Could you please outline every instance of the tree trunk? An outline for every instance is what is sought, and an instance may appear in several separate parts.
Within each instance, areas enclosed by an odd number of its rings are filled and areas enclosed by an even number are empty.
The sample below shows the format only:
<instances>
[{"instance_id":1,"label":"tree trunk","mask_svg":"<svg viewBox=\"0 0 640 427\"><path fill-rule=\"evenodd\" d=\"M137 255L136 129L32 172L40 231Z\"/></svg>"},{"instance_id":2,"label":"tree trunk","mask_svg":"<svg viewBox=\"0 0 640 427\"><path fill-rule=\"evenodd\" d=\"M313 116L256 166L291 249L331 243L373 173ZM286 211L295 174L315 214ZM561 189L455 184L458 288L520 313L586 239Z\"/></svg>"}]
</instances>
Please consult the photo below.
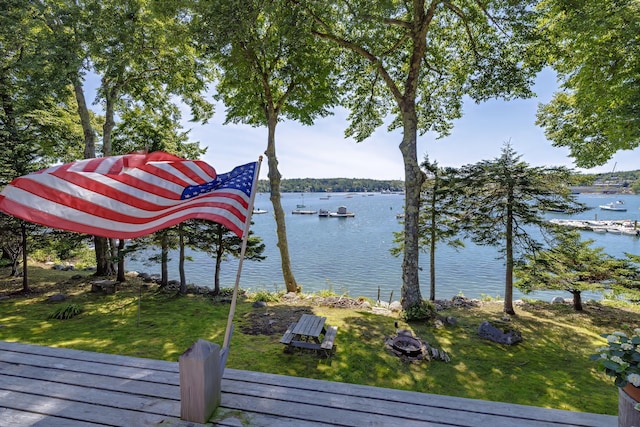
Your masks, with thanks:
<instances>
[{"instance_id":1,"label":"tree trunk","mask_svg":"<svg viewBox=\"0 0 640 427\"><path fill-rule=\"evenodd\" d=\"M107 157L112 155L112 145L111 141L112 131L115 126L114 113L115 115L114 106L114 96L110 93L105 96L105 102L106 106L105 111L105 121L103 125L103 145L102 150L103 156Z\"/></svg>"},{"instance_id":2,"label":"tree trunk","mask_svg":"<svg viewBox=\"0 0 640 427\"><path fill-rule=\"evenodd\" d=\"M90 113L86 103L82 81L77 72L71 79L73 85L75 97L77 104L77 110L83 130L84 138L84 158L87 159L96 157L95 144L95 132L91 125ZM112 274L110 262L108 256L108 244L106 238L98 236L94 236L94 247L96 259L96 276L107 276Z\"/></svg>"},{"instance_id":3,"label":"tree trunk","mask_svg":"<svg viewBox=\"0 0 640 427\"><path fill-rule=\"evenodd\" d=\"M285 213L282 207L281 202L280 184L281 176L278 170L278 161L276 156L275 141L275 131L277 123L277 114L272 110L267 112L268 126L268 142L265 154L268 160L269 169L268 174L270 185L270 199L273 205L278 241L277 245L279 249L281 258L281 267L286 288L288 292L299 292L298 286L292 271L288 247L285 219Z\"/></svg>"},{"instance_id":4,"label":"tree trunk","mask_svg":"<svg viewBox=\"0 0 640 427\"><path fill-rule=\"evenodd\" d=\"M573 297L573 302L574 310L577 311L583 311L583 307L581 299L581 291L579 290L571 290L570 292L572 293Z\"/></svg>"},{"instance_id":5,"label":"tree trunk","mask_svg":"<svg viewBox=\"0 0 640 427\"><path fill-rule=\"evenodd\" d=\"M434 181L434 185L432 191L431 205L430 207L431 211L430 250L430 301L435 301L435 283L436 279L435 270L436 237L437 233L436 226L436 203L438 187L438 178L435 174Z\"/></svg>"},{"instance_id":6,"label":"tree trunk","mask_svg":"<svg viewBox=\"0 0 640 427\"><path fill-rule=\"evenodd\" d=\"M110 270L111 263L109 259L108 241L106 238L98 236L94 236L94 245L96 257L96 276L108 276L113 273Z\"/></svg>"},{"instance_id":7,"label":"tree trunk","mask_svg":"<svg viewBox=\"0 0 640 427\"><path fill-rule=\"evenodd\" d=\"M125 239L119 239L117 249L117 276L116 280L119 282L126 282L125 269L124 251L125 245Z\"/></svg>"},{"instance_id":8,"label":"tree trunk","mask_svg":"<svg viewBox=\"0 0 640 427\"><path fill-rule=\"evenodd\" d=\"M23 277L22 280L23 289L21 290L24 292L31 292L29 285L28 276L27 249L27 235L26 226L23 221L21 224L22 246Z\"/></svg>"},{"instance_id":9,"label":"tree trunk","mask_svg":"<svg viewBox=\"0 0 640 427\"><path fill-rule=\"evenodd\" d=\"M505 232L506 236L506 243L505 247L506 253L505 291L505 298L503 311L511 316L516 314L513 307L513 266L514 262L513 257L513 223L514 219L513 214L513 189L509 189L507 207L507 211L506 228Z\"/></svg>"},{"instance_id":10,"label":"tree trunk","mask_svg":"<svg viewBox=\"0 0 640 427\"><path fill-rule=\"evenodd\" d=\"M169 250L168 245L168 237L165 230L162 230L161 241L161 281L160 286L165 288L168 284L168 254Z\"/></svg>"},{"instance_id":11,"label":"tree trunk","mask_svg":"<svg viewBox=\"0 0 640 427\"><path fill-rule=\"evenodd\" d=\"M221 265L224 253L223 234L223 230L222 226L218 224L216 228L217 234L216 255L214 283L214 294L217 295L220 293L220 275Z\"/></svg>"},{"instance_id":12,"label":"tree trunk","mask_svg":"<svg viewBox=\"0 0 640 427\"><path fill-rule=\"evenodd\" d=\"M178 227L179 243L179 264L180 286L180 294L186 294L187 290L186 284L185 263L185 247L184 240L183 223L179 223Z\"/></svg>"},{"instance_id":13,"label":"tree trunk","mask_svg":"<svg viewBox=\"0 0 640 427\"><path fill-rule=\"evenodd\" d=\"M84 136L84 158L86 159L95 157L95 132L91 125L90 114L88 110L84 93L82 81L76 73L73 78L73 84L76 101L78 106L77 110L80 118Z\"/></svg>"},{"instance_id":14,"label":"tree trunk","mask_svg":"<svg viewBox=\"0 0 640 427\"><path fill-rule=\"evenodd\" d=\"M417 118L415 107L412 102L406 102L402 110L403 128L403 138L400 146L400 150L403 156L405 172L405 218L404 241L404 255L402 265L402 273L403 285L401 291L401 306L406 310L421 303L422 299L419 282L419 215L421 190L425 177L419 166L417 154Z\"/></svg>"}]
</instances>

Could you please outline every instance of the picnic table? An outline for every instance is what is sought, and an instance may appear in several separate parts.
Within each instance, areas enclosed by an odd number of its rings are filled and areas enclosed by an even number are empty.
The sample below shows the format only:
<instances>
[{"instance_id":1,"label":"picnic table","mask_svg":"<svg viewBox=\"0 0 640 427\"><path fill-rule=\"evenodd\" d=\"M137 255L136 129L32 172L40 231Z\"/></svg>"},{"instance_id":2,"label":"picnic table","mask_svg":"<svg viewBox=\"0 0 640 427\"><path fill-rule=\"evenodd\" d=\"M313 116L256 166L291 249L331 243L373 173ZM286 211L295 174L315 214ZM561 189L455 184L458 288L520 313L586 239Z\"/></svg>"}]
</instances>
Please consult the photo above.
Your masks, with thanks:
<instances>
[{"instance_id":1,"label":"picnic table","mask_svg":"<svg viewBox=\"0 0 640 427\"><path fill-rule=\"evenodd\" d=\"M307 314L303 314L298 321L291 324L281 339L280 342L288 346L284 349L290 351L297 348L304 349L309 349L318 352L323 352L328 355L332 353L335 347L334 342L337 332L337 326L330 327L325 325L326 317Z\"/></svg>"}]
</instances>

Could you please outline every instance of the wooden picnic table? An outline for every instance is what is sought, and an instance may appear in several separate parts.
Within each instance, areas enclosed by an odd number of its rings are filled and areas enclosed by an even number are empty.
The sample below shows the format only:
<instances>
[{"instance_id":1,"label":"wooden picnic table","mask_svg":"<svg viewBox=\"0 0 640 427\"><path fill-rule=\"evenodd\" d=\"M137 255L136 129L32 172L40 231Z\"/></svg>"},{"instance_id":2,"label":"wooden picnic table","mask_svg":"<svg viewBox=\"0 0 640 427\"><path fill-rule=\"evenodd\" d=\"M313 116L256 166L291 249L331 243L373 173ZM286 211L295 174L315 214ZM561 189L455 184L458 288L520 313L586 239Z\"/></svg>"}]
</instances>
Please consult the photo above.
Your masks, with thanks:
<instances>
[{"instance_id":1,"label":"wooden picnic table","mask_svg":"<svg viewBox=\"0 0 640 427\"><path fill-rule=\"evenodd\" d=\"M325 328L326 317L307 314L303 314L297 322L291 324L279 342L287 345L289 350L296 348L303 348L318 351L324 351L330 354L333 350L334 346L334 342L337 332L337 326ZM320 338L324 333L322 341Z\"/></svg>"},{"instance_id":2,"label":"wooden picnic table","mask_svg":"<svg viewBox=\"0 0 640 427\"><path fill-rule=\"evenodd\" d=\"M324 326L326 321L326 317L317 316L308 314L303 314L293 329L292 333L294 334L294 341L305 341L307 342L312 341L319 344L320 342L319 337L326 331Z\"/></svg>"}]
</instances>

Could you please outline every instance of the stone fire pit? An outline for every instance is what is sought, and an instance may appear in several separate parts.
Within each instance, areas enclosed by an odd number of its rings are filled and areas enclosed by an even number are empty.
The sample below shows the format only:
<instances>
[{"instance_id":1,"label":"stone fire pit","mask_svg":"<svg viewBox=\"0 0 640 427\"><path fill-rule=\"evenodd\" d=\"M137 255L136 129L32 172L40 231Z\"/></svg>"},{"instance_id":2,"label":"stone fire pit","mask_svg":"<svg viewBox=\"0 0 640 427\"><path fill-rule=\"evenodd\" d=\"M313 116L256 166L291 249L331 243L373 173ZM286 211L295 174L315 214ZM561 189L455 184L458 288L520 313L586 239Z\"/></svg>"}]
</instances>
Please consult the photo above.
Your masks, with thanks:
<instances>
[{"instance_id":1,"label":"stone fire pit","mask_svg":"<svg viewBox=\"0 0 640 427\"><path fill-rule=\"evenodd\" d=\"M385 338L385 345L390 352L398 357L404 362L413 362L418 363L425 359L428 360L434 359L449 362L450 359L447 353L443 351L430 346L426 341L414 336L411 331L401 329L397 331L397 335Z\"/></svg>"}]
</instances>

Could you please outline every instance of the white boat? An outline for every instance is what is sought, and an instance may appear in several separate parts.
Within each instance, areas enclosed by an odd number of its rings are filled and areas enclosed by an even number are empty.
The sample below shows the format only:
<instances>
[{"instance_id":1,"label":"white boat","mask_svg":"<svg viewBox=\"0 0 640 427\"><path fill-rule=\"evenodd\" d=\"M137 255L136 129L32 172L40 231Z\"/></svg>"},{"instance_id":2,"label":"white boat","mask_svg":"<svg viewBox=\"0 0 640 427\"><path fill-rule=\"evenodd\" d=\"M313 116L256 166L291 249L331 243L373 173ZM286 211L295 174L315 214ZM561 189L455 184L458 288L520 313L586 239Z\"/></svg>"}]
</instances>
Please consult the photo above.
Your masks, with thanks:
<instances>
[{"instance_id":1,"label":"white boat","mask_svg":"<svg viewBox=\"0 0 640 427\"><path fill-rule=\"evenodd\" d=\"M309 215L316 214L319 212L316 210L298 209L292 211L292 214L305 215Z\"/></svg>"},{"instance_id":2,"label":"white boat","mask_svg":"<svg viewBox=\"0 0 640 427\"><path fill-rule=\"evenodd\" d=\"M339 206L337 212L333 212L329 213L330 218L331 217L353 217L356 215L352 212L348 212L346 206Z\"/></svg>"},{"instance_id":3,"label":"white boat","mask_svg":"<svg viewBox=\"0 0 640 427\"><path fill-rule=\"evenodd\" d=\"M603 205L599 206L601 210L617 211L622 212L626 212L627 208L624 206L624 202L623 202L619 200Z\"/></svg>"},{"instance_id":4,"label":"white boat","mask_svg":"<svg viewBox=\"0 0 640 427\"><path fill-rule=\"evenodd\" d=\"M269 211L261 209L257 208L254 208L252 212L254 214L265 214Z\"/></svg>"},{"instance_id":5,"label":"white boat","mask_svg":"<svg viewBox=\"0 0 640 427\"><path fill-rule=\"evenodd\" d=\"M321 217L328 217L330 213L329 210L325 209L320 209L318 213L318 216Z\"/></svg>"}]
</instances>

